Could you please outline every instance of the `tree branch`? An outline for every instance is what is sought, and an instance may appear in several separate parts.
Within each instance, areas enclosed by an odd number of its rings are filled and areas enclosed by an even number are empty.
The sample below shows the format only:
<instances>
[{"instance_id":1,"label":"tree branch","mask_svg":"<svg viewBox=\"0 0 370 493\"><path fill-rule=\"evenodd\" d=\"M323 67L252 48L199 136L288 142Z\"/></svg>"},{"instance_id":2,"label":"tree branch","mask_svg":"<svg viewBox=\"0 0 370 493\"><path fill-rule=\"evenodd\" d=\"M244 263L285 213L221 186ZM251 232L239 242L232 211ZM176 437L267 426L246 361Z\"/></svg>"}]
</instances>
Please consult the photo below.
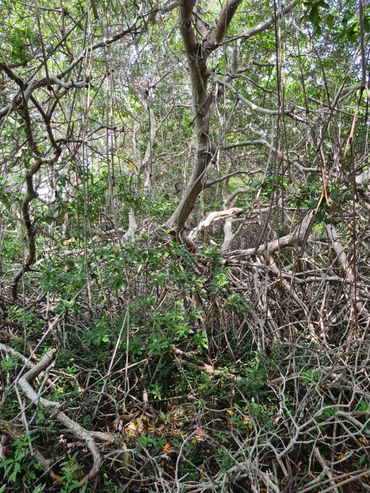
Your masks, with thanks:
<instances>
[{"instance_id":1,"label":"tree branch","mask_svg":"<svg viewBox=\"0 0 370 493\"><path fill-rule=\"evenodd\" d=\"M208 54L215 50L222 41L230 24L232 19L243 0L230 0L223 8L220 13L219 19L217 21L215 26L208 34L205 40L205 46Z\"/></svg>"},{"instance_id":2,"label":"tree branch","mask_svg":"<svg viewBox=\"0 0 370 493\"><path fill-rule=\"evenodd\" d=\"M231 260L242 257L248 257L254 255L270 255L280 249L301 244L306 238L312 226L315 214L314 211L310 211L303 219L302 221L291 234L281 237L266 244L263 244L256 248L251 248L244 250L236 250L227 254L227 258L226 263Z\"/></svg>"},{"instance_id":3,"label":"tree branch","mask_svg":"<svg viewBox=\"0 0 370 493\"><path fill-rule=\"evenodd\" d=\"M295 0L294 0L283 7L278 9L276 13L276 17L273 15L264 21L249 29L237 37L245 41L257 35L266 30L274 24L275 19L279 19L285 15L293 10L297 3Z\"/></svg>"},{"instance_id":4,"label":"tree branch","mask_svg":"<svg viewBox=\"0 0 370 493\"><path fill-rule=\"evenodd\" d=\"M210 225L216 222L225 220L231 217L234 217L241 214L245 210L241 208L231 208L227 210L216 211L209 213L207 217L202 221L198 225L198 226L191 230L190 234L188 236L193 242L198 237L199 233L206 229L210 227Z\"/></svg>"},{"instance_id":5,"label":"tree branch","mask_svg":"<svg viewBox=\"0 0 370 493\"><path fill-rule=\"evenodd\" d=\"M196 0L182 0L180 3L179 14L180 12L180 30L188 57L192 57L196 54L198 47L198 43L196 42L195 35L191 22L191 18L194 6L195 6Z\"/></svg>"},{"instance_id":6,"label":"tree branch","mask_svg":"<svg viewBox=\"0 0 370 493\"><path fill-rule=\"evenodd\" d=\"M217 78L216 82L224 86L230 90L240 101L247 105L249 109L253 112L265 114L270 115L279 115L283 114L288 115L292 115L292 111L287 111L283 112L279 110L274 110L258 106L246 98L232 86L232 85L225 81Z\"/></svg>"},{"instance_id":7,"label":"tree branch","mask_svg":"<svg viewBox=\"0 0 370 493\"><path fill-rule=\"evenodd\" d=\"M87 480L94 479L100 470L102 459L95 440L102 440L111 443L116 443L115 437L110 433L106 433L89 431L84 428L75 421L68 417L65 413L60 410L61 403L52 401L41 397L34 389L30 383L43 371L50 365L54 358L56 350L52 349L43 356L39 362L35 364L28 362L29 371L16 380L16 384L21 388L28 399L35 405L39 404L51 410L56 419L65 426L72 434L80 439L85 443L91 454L93 459L93 463L91 468L87 475L80 482L81 487ZM23 360L25 359L21 354L4 344L0 343L0 350L11 354L15 354Z\"/></svg>"}]
</instances>

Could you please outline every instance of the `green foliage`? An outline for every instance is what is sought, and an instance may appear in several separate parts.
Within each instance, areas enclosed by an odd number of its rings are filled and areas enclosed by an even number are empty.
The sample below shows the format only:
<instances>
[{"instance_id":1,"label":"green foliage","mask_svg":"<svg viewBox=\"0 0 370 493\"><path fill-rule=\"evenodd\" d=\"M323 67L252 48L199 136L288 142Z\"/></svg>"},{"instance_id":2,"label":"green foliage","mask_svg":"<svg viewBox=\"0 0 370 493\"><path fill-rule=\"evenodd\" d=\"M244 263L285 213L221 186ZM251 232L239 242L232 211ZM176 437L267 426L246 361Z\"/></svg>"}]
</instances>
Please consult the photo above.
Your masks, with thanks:
<instances>
[{"instance_id":1,"label":"green foliage","mask_svg":"<svg viewBox=\"0 0 370 493\"><path fill-rule=\"evenodd\" d=\"M27 259L30 243L24 223L32 166L43 161L33 180L34 196L28 211L36 242L36 262L21 277L18 301L1 300L0 323L10 324L10 332L27 340L8 344L37 360L51 347L57 349L55 366L30 382L44 397L61 403L69 417L88 429L112 431L118 439L127 440L133 462L127 487L146 492L159 477L165 488L193 481L190 488L202 489L209 478L225 478L229 491L249 491L250 484L229 469L245 460L245 451L258 447L258 460L281 481L284 475L266 443L283 450L296 429L303 431L301 416L312 423L312 438L330 436L329 424L340 419L337 388L329 386L328 369L337 365L337 336L351 329L341 327L332 338L332 325L346 316L347 283L333 281L329 271L317 284L313 275L308 283L299 268L338 268L325 234L326 225L334 223L350 257L350 229L346 218L368 193L367 183L351 185L350 174L366 167L366 93L357 108L357 94L351 90L359 84L359 60L355 57L360 35L358 3L309 0L296 3L292 18L303 12L303 24L281 19L247 40L243 34L273 14L271 1L241 3L228 29L227 38L208 59L208 96L204 105L193 100L184 42L179 27L179 8L166 12L169 2L157 12L160 2L123 2L68 0L63 2L0 0L1 90L2 175L0 179L0 286L7 291ZM29 403L21 409L43 450L61 459L52 466L62 480L56 486L30 454L30 438L17 439L0 469L7 484L0 491L86 491L80 483L92 463L86 447L69 456L71 443L57 439L63 431L41 401L36 407ZM293 228L308 210L316 211L314 228L303 250L291 246L264 258L229 256L220 250L223 221L214 223L194 247L181 240L209 212L222 209L234 192L242 188L233 205L244 209L232 225L242 250L250 219L272 211L266 237L277 215L286 229ZM180 199L196 160L204 151L195 138L201 114L208 114L211 161L201 178L202 192L181 233L167 224ZM120 491L126 482L115 445L100 443L99 447L104 461L92 489L104 493ZM13 384L21 367L19 358L7 355L0 362L3 379L2 418L13 420L20 415L18 388ZM221 2L196 1L191 24L202 55L204 31L217 24ZM296 478L301 487L313 472L306 469L311 441L301 435L286 453L286 459L301 464ZM312 344L307 333L307 315L300 305L314 299L309 311L313 325L327 330L325 344ZM353 409L362 425L369 414L369 403L349 393L346 412ZM353 258L366 258L366 223L361 212L356 218L359 247ZM364 456L347 440L353 468L364 468ZM133 242L125 238L132 211L139 226ZM319 143L324 152L327 184L320 173ZM153 128L147 110L154 111L157 135L147 147ZM327 304L336 299L335 309L319 307L323 285ZM147 188L145 162L150 148L151 186ZM365 6L364 33L370 32L370 5ZM361 365L362 352L354 364L350 351L346 371ZM367 264L356 270L360 281L367 278ZM346 146L354 122L355 138ZM356 322L361 327L364 310L360 310ZM241 97L222 84L227 80ZM340 400L345 402L347 389L341 389ZM248 108L243 97L257 105Z\"/></svg>"},{"instance_id":2,"label":"green foliage","mask_svg":"<svg viewBox=\"0 0 370 493\"><path fill-rule=\"evenodd\" d=\"M277 189L280 189L282 191L286 191L291 183L291 179L289 177L273 175L268 175L270 176L265 177L262 181L255 183L253 187L257 193L261 189L261 195L267 199L271 199L275 194Z\"/></svg>"},{"instance_id":3,"label":"green foliage","mask_svg":"<svg viewBox=\"0 0 370 493\"><path fill-rule=\"evenodd\" d=\"M252 308L247 302L244 296L238 293L234 293L229 295L226 299L224 304L224 308L229 309L236 312L241 314L250 313L252 312Z\"/></svg>"},{"instance_id":4,"label":"green foliage","mask_svg":"<svg viewBox=\"0 0 370 493\"><path fill-rule=\"evenodd\" d=\"M370 413L370 404L364 400L362 400L358 406L357 409L358 411L366 413Z\"/></svg>"},{"instance_id":5,"label":"green foliage","mask_svg":"<svg viewBox=\"0 0 370 493\"><path fill-rule=\"evenodd\" d=\"M327 186L326 190L330 203L328 204L325 200L321 200L323 191L323 184L314 175L310 175L306 183L303 183L296 187L296 193L289 198L289 203L293 206L309 210L313 210L320 204L318 212L315 219L323 224L330 223L337 214L339 210L343 211L350 206L354 195L351 187L344 186L340 186L334 183Z\"/></svg>"},{"instance_id":6,"label":"green foliage","mask_svg":"<svg viewBox=\"0 0 370 493\"><path fill-rule=\"evenodd\" d=\"M209 345L207 337L205 333L201 332L198 332L193 335L192 340L197 350L203 350L201 349L207 350L209 349Z\"/></svg>"},{"instance_id":7,"label":"green foliage","mask_svg":"<svg viewBox=\"0 0 370 493\"><path fill-rule=\"evenodd\" d=\"M30 450L31 438L29 434L27 434L15 438L12 444L12 452L9 458L6 459L0 463L0 469L3 469L3 477L8 486L15 486L20 479L26 484L32 484L38 478L41 465L34 459L30 455Z\"/></svg>"},{"instance_id":8,"label":"green foliage","mask_svg":"<svg viewBox=\"0 0 370 493\"><path fill-rule=\"evenodd\" d=\"M166 219L171 213L174 209L176 202L173 196L167 192L162 192L157 195L146 197L139 211L140 212L146 215L160 219Z\"/></svg>"},{"instance_id":9,"label":"green foliage","mask_svg":"<svg viewBox=\"0 0 370 493\"><path fill-rule=\"evenodd\" d=\"M319 370L315 369L306 369L302 374L301 378L302 382L306 385L319 382L321 378L321 373Z\"/></svg>"},{"instance_id":10,"label":"green foliage","mask_svg":"<svg viewBox=\"0 0 370 493\"><path fill-rule=\"evenodd\" d=\"M26 329L27 334L31 335L36 334L41 331L44 325L42 321L38 318L34 312L34 309L25 309L21 307L15 305L9 308L9 320L21 325Z\"/></svg>"},{"instance_id":11,"label":"green foliage","mask_svg":"<svg viewBox=\"0 0 370 493\"><path fill-rule=\"evenodd\" d=\"M358 15L353 15L350 11L346 12L341 21L341 27L337 29L340 36L341 43L347 40L353 43L358 41L360 34L360 23ZM366 4L364 15L364 27L365 33L370 33L370 7L368 3Z\"/></svg>"},{"instance_id":12,"label":"green foliage","mask_svg":"<svg viewBox=\"0 0 370 493\"><path fill-rule=\"evenodd\" d=\"M271 420L274 410L274 409L263 403L256 403L252 397L252 401L248 404L248 408L249 414L257 420L258 420L261 426L271 427Z\"/></svg>"},{"instance_id":13,"label":"green foliage","mask_svg":"<svg viewBox=\"0 0 370 493\"><path fill-rule=\"evenodd\" d=\"M325 420L334 416L336 416L337 413L339 408L338 406L328 406L326 407L325 407L321 410L320 417L321 420Z\"/></svg>"},{"instance_id":14,"label":"green foliage","mask_svg":"<svg viewBox=\"0 0 370 493\"><path fill-rule=\"evenodd\" d=\"M232 453L225 448L219 446L216 450L216 456L218 461L220 461L220 466L222 470L226 471L232 467L237 462L235 457L234 457Z\"/></svg>"},{"instance_id":15,"label":"green foliage","mask_svg":"<svg viewBox=\"0 0 370 493\"><path fill-rule=\"evenodd\" d=\"M157 400L161 400L162 398L162 388L160 384L159 383L155 383L151 385L149 389L149 394L153 396L153 398Z\"/></svg>"},{"instance_id":16,"label":"green foliage","mask_svg":"<svg viewBox=\"0 0 370 493\"><path fill-rule=\"evenodd\" d=\"M84 333L83 338L84 342L89 346L98 348L105 345L110 345L112 334L111 326L111 322L108 316L103 316L95 321L94 326L90 329Z\"/></svg>"},{"instance_id":17,"label":"green foliage","mask_svg":"<svg viewBox=\"0 0 370 493\"><path fill-rule=\"evenodd\" d=\"M160 330L156 329L158 330L153 330L149 336L148 343L148 350L151 355L155 356L159 356L166 353L170 352L172 349L172 343L170 338L164 333Z\"/></svg>"},{"instance_id":18,"label":"green foliage","mask_svg":"<svg viewBox=\"0 0 370 493\"><path fill-rule=\"evenodd\" d=\"M303 4L306 10L306 16L312 25L313 27L313 33L318 36L322 34L322 29L325 23L329 30L334 32L342 44L347 40L350 42L355 42L358 40L360 33L360 23L358 13L350 9L350 3L344 12L339 15L334 6L332 6L324 0L304 0ZM370 33L370 7L367 2L365 6L364 19L364 27L365 33Z\"/></svg>"},{"instance_id":19,"label":"green foliage","mask_svg":"<svg viewBox=\"0 0 370 493\"><path fill-rule=\"evenodd\" d=\"M66 460L62 461L60 465L61 471L62 471L61 478L62 487L60 491L62 493L70 493L78 489L79 493L85 493L87 488L87 482L80 488L80 480L76 479L76 477L81 477L81 467L77 461L77 453L69 456Z\"/></svg>"},{"instance_id":20,"label":"green foliage","mask_svg":"<svg viewBox=\"0 0 370 493\"><path fill-rule=\"evenodd\" d=\"M0 361L0 373L7 374L11 373L16 367L19 361L19 359L17 355L12 355L4 358Z\"/></svg>"},{"instance_id":21,"label":"green foliage","mask_svg":"<svg viewBox=\"0 0 370 493\"><path fill-rule=\"evenodd\" d=\"M161 452L161 450L166 443L166 438L150 434L142 434L138 437L137 442L138 450L143 449L150 449L152 453L157 454Z\"/></svg>"},{"instance_id":22,"label":"green foliage","mask_svg":"<svg viewBox=\"0 0 370 493\"><path fill-rule=\"evenodd\" d=\"M322 21L321 13L321 9L329 9L330 5L326 1L322 0L308 0L303 2L307 10L307 17L313 25L314 30L314 34L320 35L322 31L320 25Z\"/></svg>"},{"instance_id":23,"label":"green foliage","mask_svg":"<svg viewBox=\"0 0 370 493\"><path fill-rule=\"evenodd\" d=\"M188 335L193 333L182 307L180 302L176 302L174 306L163 313L155 313L153 316L153 320L156 327L160 330L165 330L176 339L180 339Z\"/></svg>"},{"instance_id":24,"label":"green foliage","mask_svg":"<svg viewBox=\"0 0 370 493\"><path fill-rule=\"evenodd\" d=\"M81 289L85 285L87 278L87 271L85 263L85 259L81 256L74 256L66 255L62 258L54 258L44 262L41 268L41 282L44 292L47 292L59 295L66 300L73 298Z\"/></svg>"},{"instance_id":25,"label":"green foliage","mask_svg":"<svg viewBox=\"0 0 370 493\"><path fill-rule=\"evenodd\" d=\"M227 287L229 283L227 272L227 269L223 268L219 267L221 268L216 268L213 272L212 277L210 283L209 283L212 290L212 295L217 296L227 292Z\"/></svg>"}]
</instances>

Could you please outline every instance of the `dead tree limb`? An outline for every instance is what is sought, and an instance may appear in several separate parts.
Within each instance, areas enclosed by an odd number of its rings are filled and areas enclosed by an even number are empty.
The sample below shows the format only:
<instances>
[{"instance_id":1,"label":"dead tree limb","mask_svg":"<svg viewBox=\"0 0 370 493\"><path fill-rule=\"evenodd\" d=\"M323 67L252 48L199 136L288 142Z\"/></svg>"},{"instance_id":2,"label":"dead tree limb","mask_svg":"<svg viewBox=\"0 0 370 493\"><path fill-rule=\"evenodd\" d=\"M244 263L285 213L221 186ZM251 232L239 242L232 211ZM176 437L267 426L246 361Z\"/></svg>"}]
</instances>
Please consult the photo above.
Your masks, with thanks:
<instances>
[{"instance_id":1,"label":"dead tree limb","mask_svg":"<svg viewBox=\"0 0 370 493\"><path fill-rule=\"evenodd\" d=\"M244 250L235 250L225 255L225 263L241 258L249 257L255 255L266 255L268 256L281 249L302 244L307 237L312 226L315 213L314 211L310 211L292 233L261 245L256 248L251 248Z\"/></svg>"},{"instance_id":2,"label":"dead tree limb","mask_svg":"<svg viewBox=\"0 0 370 493\"><path fill-rule=\"evenodd\" d=\"M227 210L216 211L209 213L205 219L199 223L197 227L191 230L189 237L193 242L202 231L210 227L213 223L225 220L228 218L238 215L243 212L243 208L231 208Z\"/></svg>"},{"instance_id":3,"label":"dead tree limb","mask_svg":"<svg viewBox=\"0 0 370 493\"><path fill-rule=\"evenodd\" d=\"M18 352L4 344L0 343L0 350L10 354L17 355L25 364L29 370L22 376L16 379L15 384L20 387L28 399L35 405L40 404L51 411L51 415L57 419L61 423L75 436L84 442L92 455L93 464L89 472L80 482L81 487L85 482L95 478L100 469L102 461L101 455L95 440L104 441L113 444L118 442L113 434L109 433L89 431L70 418L60 409L62 405L60 402L55 402L44 398L36 392L31 384L34 379L51 364L57 351L53 349L46 353L37 364L28 361Z\"/></svg>"}]
</instances>

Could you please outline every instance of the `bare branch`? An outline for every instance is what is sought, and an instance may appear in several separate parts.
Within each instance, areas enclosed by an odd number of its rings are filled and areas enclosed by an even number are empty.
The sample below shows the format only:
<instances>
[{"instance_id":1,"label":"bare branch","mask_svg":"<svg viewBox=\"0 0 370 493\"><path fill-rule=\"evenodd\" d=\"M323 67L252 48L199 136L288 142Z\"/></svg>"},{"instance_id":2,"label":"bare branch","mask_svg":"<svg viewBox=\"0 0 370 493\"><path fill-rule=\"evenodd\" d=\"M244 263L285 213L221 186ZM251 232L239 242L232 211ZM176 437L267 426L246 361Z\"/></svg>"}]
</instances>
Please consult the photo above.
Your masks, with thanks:
<instances>
[{"instance_id":1,"label":"bare branch","mask_svg":"<svg viewBox=\"0 0 370 493\"><path fill-rule=\"evenodd\" d=\"M238 38L242 38L244 42L245 41L263 32L273 25L275 21L275 15L272 16L241 34ZM297 3L295 0L289 3L283 7L278 9L276 13L276 19L280 19L285 15L293 10Z\"/></svg>"},{"instance_id":2,"label":"bare branch","mask_svg":"<svg viewBox=\"0 0 370 493\"><path fill-rule=\"evenodd\" d=\"M274 110L266 108L261 107L255 104L246 98L229 83L221 79L217 78L216 81L227 88L242 102L247 105L252 112L265 114L268 115L280 115L284 114L289 116L293 116L293 111L288 111ZM296 119L297 117L295 114L294 116Z\"/></svg>"},{"instance_id":3,"label":"bare branch","mask_svg":"<svg viewBox=\"0 0 370 493\"><path fill-rule=\"evenodd\" d=\"M263 244L256 248L252 248L244 250L236 250L227 254L226 257L225 263L227 263L229 259L233 259L243 257L247 257L255 255L270 255L280 249L290 247L301 244L307 236L312 225L314 217L314 211L310 211L296 228L294 232L265 244Z\"/></svg>"},{"instance_id":4,"label":"bare branch","mask_svg":"<svg viewBox=\"0 0 370 493\"><path fill-rule=\"evenodd\" d=\"M227 218L234 217L244 211L242 208L231 208L227 210L216 211L209 213L207 217L199 223L197 227L192 230L189 235L189 237L193 242L197 238L198 234L204 230L210 227L210 225L214 223L222 220L226 220Z\"/></svg>"},{"instance_id":5,"label":"bare branch","mask_svg":"<svg viewBox=\"0 0 370 493\"><path fill-rule=\"evenodd\" d=\"M241 4L243 0L230 0L223 8L220 13L219 19L217 21L215 26L208 34L206 38L205 43L206 50L210 53L215 50L218 46L223 40L228 28L238 8Z\"/></svg>"},{"instance_id":6,"label":"bare branch","mask_svg":"<svg viewBox=\"0 0 370 493\"><path fill-rule=\"evenodd\" d=\"M29 371L19 378L15 383L21 388L28 399L35 405L39 404L51 410L53 415L60 422L74 435L80 439L85 443L91 454L93 459L93 464L88 474L80 482L81 487L87 480L93 479L98 474L102 462L100 453L94 439L103 440L113 444L117 441L111 433L94 432L88 431L73 420L60 410L61 403L49 400L42 397L36 392L30 383L43 371L51 364L56 354L56 350L52 349L43 356L40 361L36 364L30 362L26 365L31 367ZM4 344L0 343L0 350L18 356L23 359L22 355L11 348Z\"/></svg>"}]
</instances>

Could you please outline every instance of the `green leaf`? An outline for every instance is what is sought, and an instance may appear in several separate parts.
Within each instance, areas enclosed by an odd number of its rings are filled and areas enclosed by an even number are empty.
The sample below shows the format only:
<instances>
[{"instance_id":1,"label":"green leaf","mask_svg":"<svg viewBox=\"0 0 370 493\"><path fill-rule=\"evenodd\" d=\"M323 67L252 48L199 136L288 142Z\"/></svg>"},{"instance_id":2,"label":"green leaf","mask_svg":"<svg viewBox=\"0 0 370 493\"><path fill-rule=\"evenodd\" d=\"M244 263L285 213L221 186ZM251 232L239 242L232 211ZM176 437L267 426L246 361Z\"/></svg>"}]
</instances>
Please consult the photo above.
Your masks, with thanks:
<instances>
[{"instance_id":1,"label":"green leaf","mask_svg":"<svg viewBox=\"0 0 370 493\"><path fill-rule=\"evenodd\" d=\"M317 25L314 25L313 34L316 36L320 36L322 32L322 30L319 24L315 24Z\"/></svg>"},{"instance_id":2,"label":"green leaf","mask_svg":"<svg viewBox=\"0 0 370 493\"><path fill-rule=\"evenodd\" d=\"M347 31L347 36L349 40L349 41L353 42L356 41L357 36L357 32L353 29L351 29Z\"/></svg>"},{"instance_id":3,"label":"green leaf","mask_svg":"<svg viewBox=\"0 0 370 493\"><path fill-rule=\"evenodd\" d=\"M370 16L366 16L364 19L364 29L366 33L369 33L370 31Z\"/></svg>"},{"instance_id":4,"label":"green leaf","mask_svg":"<svg viewBox=\"0 0 370 493\"><path fill-rule=\"evenodd\" d=\"M357 410L361 412L363 412L370 413L370 406L366 401L362 400L358 406Z\"/></svg>"},{"instance_id":5,"label":"green leaf","mask_svg":"<svg viewBox=\"0 0 370 493\"><path fill-rule=\"evenodd\" d=\"M55 218L51 216L45 216L43 219L43 221L47 224L51 225L53 222L54 220L55 222Z\"/></svg>"},{"instance_id":6,"label":"green leaf","mask_svg":"<svg viewBox=\"0 0 370 493\"><path fill-rule=\"evenodd\" d=\"M334 16L330 14L329 14L326 19L327 25L330 30L332 30L334 26Z\"/></svg>"},{"instance_id":7,"label":"green leaf","mask_svg":"<svg viewBox=\"0 0 370 493\"><path fill-rule=\"evenodd\" d=\"M312 24L314 25L318 25L320 17L319 14L319 10L317 5L313 5L311 9L308 14L308 17Z\"/></svg>"}]
</instances>

